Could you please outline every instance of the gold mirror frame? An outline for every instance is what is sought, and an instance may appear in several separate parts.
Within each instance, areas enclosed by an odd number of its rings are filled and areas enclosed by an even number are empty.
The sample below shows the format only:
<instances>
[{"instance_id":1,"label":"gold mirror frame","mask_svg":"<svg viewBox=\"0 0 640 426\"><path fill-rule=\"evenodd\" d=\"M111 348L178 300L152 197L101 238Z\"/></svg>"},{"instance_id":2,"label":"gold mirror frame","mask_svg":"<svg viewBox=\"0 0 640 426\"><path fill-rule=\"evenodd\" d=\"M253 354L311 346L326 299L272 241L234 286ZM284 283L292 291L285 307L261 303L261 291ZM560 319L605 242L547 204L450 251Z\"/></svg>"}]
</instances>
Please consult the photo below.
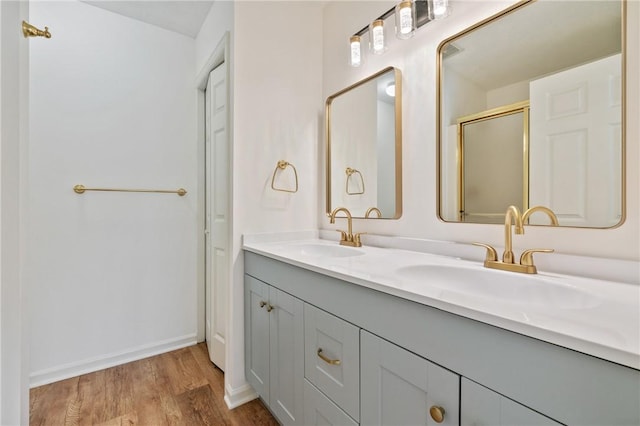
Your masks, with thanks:
<instances>
[{"instance_id":1,"label":"gold mirror frame","mask_svg":"<svg viewBox=\"0 0 640 426\"><path fill-rule=\"evenodd\" d=\"M444 219L442 215L443 208L442 204L443 180L443 154L442 139L443 131L442 127L443 83L442 77L443 71L443 54L447 45L459 38L479 28L489 24L513 13L533 3L537 3L537 0L524 0L488 18L481 21L458 33L442 41L438 46L436 58L436 154L437 158L436 167L436 215L440 221L451 223L470 223ZM616 224L609 226L592 226L560 225L564 227L584 229L611 229L619 227L625 222L626 216L626 134L626 124L627 120L626 103L627 45L627 0L620 0L621 14L621 39L620 64L621 68L620 83L621 113L620 146L621 161L620 168L620 219ZM457 153L457 163L456 167L460 167L459 153Z\"/></svg>"},{"instance_id":2,"label":"gold mirror frame","mask_svg":"<svg viewBox=\"0 0 640 426\"><path fill-rule=\"evenodd\" d=\"M389 214L379 217L378 205L368 206L366 212L351 211L353 217L364 219L399 219L402 214L402 78L401 71L394 67L388 67L328 97L325 106L325 129L326 151L326 213L328 214L337 207L345 207L350 210L350 205L332 205L332 126L336 120L332 115L331 107L336 99L367 83L371 82L388 73L392 73L395 84L394 119L395 124L394 133L394 151L395 157L393 161L394 170L393 174L395 182L393 186L395 192L393 196L395 207L393 214ZM345 192L351 196L361 195L365 190L365 181L360 171L348 164L344 174L347 183L334 183L334 187L345 189ZM366 184L367 191L371 185ZM354 179L350 184L349 179Z\"/></svg>"}]
</instances>

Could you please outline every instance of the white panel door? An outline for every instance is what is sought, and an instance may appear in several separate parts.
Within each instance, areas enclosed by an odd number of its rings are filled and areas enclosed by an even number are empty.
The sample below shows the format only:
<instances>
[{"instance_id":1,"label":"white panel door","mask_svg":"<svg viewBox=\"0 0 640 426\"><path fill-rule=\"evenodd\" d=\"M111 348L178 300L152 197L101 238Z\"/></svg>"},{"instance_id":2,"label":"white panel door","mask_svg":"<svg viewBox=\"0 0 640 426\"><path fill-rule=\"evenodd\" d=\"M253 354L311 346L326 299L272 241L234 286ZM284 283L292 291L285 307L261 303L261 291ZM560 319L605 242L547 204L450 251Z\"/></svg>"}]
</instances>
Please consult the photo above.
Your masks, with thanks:
<instances>
[{"instance_id":1,"label":"white panel door","mask_svg":"<svg viewBox=\"0 0 640 426\"><path fill-rule=\"evenodd\" d=\"M617 224L621 217L621 94L620 88L621 68L620 54L561 72L532 82L530 88L530 206L544 205L549 207L556 213L562 225L607 227ZM533 215L531 223L546 223L547 217Z\"/></svg>"},{"instance_id":2,"label":"white panel door","mask_svg":"<svg viewBox=\"0 0 640 426\"><path fill-rule=\"evenodd\" d=\"M229 230L230 194L229 186L230 176L230 168L228 126L228 101L226 75L227 71L226 63L222 63L210 73L205 93L205 109L206 113L205 136L205 287L206 300L205 305L207 344L211 361L224 372L225 366L225 348L228 306L228 294L230 270Z\"/></svg>"}]
</instances>

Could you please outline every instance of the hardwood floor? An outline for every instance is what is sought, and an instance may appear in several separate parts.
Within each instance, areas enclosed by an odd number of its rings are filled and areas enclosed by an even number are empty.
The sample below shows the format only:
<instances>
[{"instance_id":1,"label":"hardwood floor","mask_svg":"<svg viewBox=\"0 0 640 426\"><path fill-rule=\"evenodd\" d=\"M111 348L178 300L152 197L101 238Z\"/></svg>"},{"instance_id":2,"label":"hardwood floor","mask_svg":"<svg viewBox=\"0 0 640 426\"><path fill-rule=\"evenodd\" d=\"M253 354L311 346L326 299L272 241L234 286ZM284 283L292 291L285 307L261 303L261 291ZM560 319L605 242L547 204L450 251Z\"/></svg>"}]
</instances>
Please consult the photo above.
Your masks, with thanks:
<instances>
[{"instance_id":1,"label":"hardwood floor","mask_svg":"<svg viewBox=\"0 0 640 426\"><path fill-rule=\"evenodd\" d=\"M30 394L30 425L89 425L112 426L147 425L151 426L172 425L232 425L236 426L261 425L279 425L260 401L256 400L230 411L224 403L224 374L210 362L205 343L119 366L31 389Z\"/></svg>"}]
</instances>

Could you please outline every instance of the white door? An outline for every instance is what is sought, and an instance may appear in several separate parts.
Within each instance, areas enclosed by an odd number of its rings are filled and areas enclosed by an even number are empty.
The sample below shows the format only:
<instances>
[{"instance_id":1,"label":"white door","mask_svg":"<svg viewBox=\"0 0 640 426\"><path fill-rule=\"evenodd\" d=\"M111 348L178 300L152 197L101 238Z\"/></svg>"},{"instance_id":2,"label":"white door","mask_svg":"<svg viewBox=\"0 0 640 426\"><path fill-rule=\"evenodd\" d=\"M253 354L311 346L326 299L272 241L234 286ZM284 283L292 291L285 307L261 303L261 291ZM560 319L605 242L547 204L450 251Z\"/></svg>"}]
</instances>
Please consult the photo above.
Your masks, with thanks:
<instances>
[{"instance_id":1,"label":"white door","mask_svg":"<svg viewBox=\"0 0 640 426\"><path fill-rule=\"evenodd\" d=\"M225 366L225 341L227 322L228 293L230 270L230 251L229 247L230 223L229 215L230 209L230 164L228 128L227 67L225 61L210 73L205 93L205 218L205 291L206 339L211 361L224 372Z\"/></svg>"},{"instance_id":2,"label":"white door","mask_svg":"<svg viewBox=\"0 0 640 426\"><path fill-rule=\"evenodd\" d=\"M606 227L616 225L621 219L622 173L620 168L621 160L621 59L619 54L533 81L530 86L530 206L544 205L555 211L562 225ZM545 215L533 217L532 223L548 223Z\"/></svg>"}]
</instances>

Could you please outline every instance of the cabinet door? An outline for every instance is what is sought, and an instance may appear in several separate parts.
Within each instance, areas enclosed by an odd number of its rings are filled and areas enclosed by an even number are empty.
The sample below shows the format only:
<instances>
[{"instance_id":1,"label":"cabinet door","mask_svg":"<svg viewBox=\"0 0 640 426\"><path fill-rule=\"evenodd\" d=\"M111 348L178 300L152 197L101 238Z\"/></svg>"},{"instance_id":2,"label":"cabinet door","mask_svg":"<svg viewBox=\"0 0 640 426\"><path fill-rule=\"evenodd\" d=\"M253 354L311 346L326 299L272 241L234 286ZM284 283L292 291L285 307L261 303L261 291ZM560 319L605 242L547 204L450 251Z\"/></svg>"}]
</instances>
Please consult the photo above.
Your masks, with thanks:
<instances>
[{"instance_id":1,"label":"cabinet door","mask_svg":"<svg viewBox=\"0 0 640 426\"><path fill-rule=\"evenodd\" d=\"M269 405L269 332L269 314L266 309L269 298L269 285L245 274L245 327L246 331L245 342L245 362L245 372L247 380L264 401Z\"/></svg>"},{"instance_id":2,"label":"cabinet door","mask_svg":"<svg viewBox=\"0 0 640 426\"><path fill-rule=\"evenodd\" d=\"M304 338L303 315L303 302L296 298L275 288L271 287L269 293L270 349L270 408L283 425L303 425L303 391L304 369Z\"/></svg>"},{"instance_id":3,"label":"cabinet door","mask_svg":"<svg viewBox=\"0 0 640 426\"><path fill-rule=\"evenodd\" d=\"M361 336L361 425L436 425L440 419L442 425L459 425L459 376L420 357L363 330ZM438 409L443 415L443 420L438 418ZM433 415L429 412L434 411Z\"/></svg>"},{"instance_id":4,"label":"cabinet door","mask_svg":"<svg viewBox=\"0 0 640 426\"><path fill-rule=\"evenodd\" d=\"M305 377L314 385L353 418L359 420L360 403L359 394L360 383L359 378L360 371L359 364L359 328L337 317L308 304L304 304L305 348Z\"/></svg>"},{"instance_id":5,"label":"cabinet door","mask_svg":"<svg viewBox=\"0 0 640 426\"><path fill-rule=\"evenodd\" d=\"M352 419L326 396L306 380L304 380L304 424L308 426L357 426L357 423Z\"/></svg>"},{"instance_id":6,"label":"cabinet door","mask_svg":"<svg viewBox=\"0 0 640 426\"><path fill-rule=\"evenodd\" d=\"M461 393L461 425L468 426L559 426L560 424L528 408L493 391L465 378L462 378Z\"/></svg>"}]
</instances>

